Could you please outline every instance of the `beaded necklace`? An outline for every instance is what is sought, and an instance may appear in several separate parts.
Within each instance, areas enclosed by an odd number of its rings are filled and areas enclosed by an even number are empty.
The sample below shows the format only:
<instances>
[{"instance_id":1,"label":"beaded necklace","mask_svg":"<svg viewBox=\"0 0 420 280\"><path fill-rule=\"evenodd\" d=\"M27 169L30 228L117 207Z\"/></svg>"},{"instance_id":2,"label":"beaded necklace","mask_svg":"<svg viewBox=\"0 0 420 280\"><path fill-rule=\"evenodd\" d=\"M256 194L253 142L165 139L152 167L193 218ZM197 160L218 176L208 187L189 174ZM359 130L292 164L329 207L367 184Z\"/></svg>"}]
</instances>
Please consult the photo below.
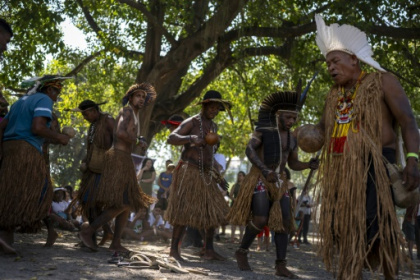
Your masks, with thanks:
<instances>
[{"instance_id":1,"label":"beaded necklace","mask_svg":"<svg viewBox=\"0 0 420 280\"><path fill-rule=\"evenodd\" d=\"M88 141L91 145L93 143L94 139L94 137L96 129L95 130L96 126L96 122L94 123L92 123L89 129L88 134Z\"/></svg>"},{"instance_id":2,"label":"beaded necklace","mask_svg":"<svg viewBox=\"0 0 420 280\"><path fill-rule=\"evenodd\" d=\"M128 106L133 110L134 120L134 124L137 125L137 134L136 132L137 137L140 137L141 133L140 132L140 124L138 116L138 113L136 114L132 106L129 104Z\"/></svg>"},{"instance_id":3,"label":"beaded necklace","mask_svg":"<svg viewBox=\"0 0 420 280\"><path fill-rule=\"evenodd\" d=\"M339 91L336 110L336 122L339 124L343 124L348 123L352 121L354 117L353 112L354 114L353 101L356 96L357 92L360 85L360 82L365 73L366 72L362 71L358 78L356 83L352 88L346 91L344 87L340 86Z\"/></svg>"},{"instance_id":4,"label":"beaded necklace","mask_svg":"<svg viewBox=\"0 0 420 280\"><path fill-rule=\"evenodd\" d=\"M354 100L355 98L362 79L366 72L362 71L359 76L355 85L349 90L345 91L344 87L340 86L337 99L336 113L336 117L330 145L332 153L338 155L343 153L349 130L351 128L354 133L358 133L358 128L354 126L354 122L355 117L354 110ZM354 88L354 92L352 92Z\"/></svg>"},{"instance_id":5,"label":"beaded necklace","mask_svg":"<svg viewBox=\"0 0 420 280\"><path fill-rule=\"evenodd\" d=\"M210 185L212 182L213 177L211 173L211 169L213 168L214 160L214 145L212 148L212 155L211 166L208 172L208 175L210 178L209 182L207 182L205 176L204 171L203 150L204 150L203 146L200 146L199 148L200 150L198 158L198 162L200 175L206 185ZM200 135L204 140L204 134L202 125L202 121L201 114L199 114L198 117L199 121ZM211 125L212 127L212 122Z\"/></svg>"}]
</instances>

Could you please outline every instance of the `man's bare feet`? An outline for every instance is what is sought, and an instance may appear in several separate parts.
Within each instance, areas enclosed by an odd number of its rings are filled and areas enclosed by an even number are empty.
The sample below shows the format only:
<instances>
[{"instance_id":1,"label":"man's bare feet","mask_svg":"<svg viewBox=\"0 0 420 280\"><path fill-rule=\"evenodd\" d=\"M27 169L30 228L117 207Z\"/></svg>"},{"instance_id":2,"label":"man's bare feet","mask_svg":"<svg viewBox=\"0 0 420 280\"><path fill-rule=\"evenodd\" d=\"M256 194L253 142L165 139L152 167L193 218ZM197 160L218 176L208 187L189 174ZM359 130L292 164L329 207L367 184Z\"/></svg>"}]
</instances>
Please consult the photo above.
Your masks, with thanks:
<instances>
[{"instance_id":1,"label":"man's bare feet","mask_svg":"<svg viewBox=\"0 0 420 280\"><path fill-rule=\"evenodd\" d=\"M45 247L51 247L53 246L55 242L58 237L58 233L54 230L50 232L49 231L47 238L47 240L44 246Z\"/></svg>"},{"instance_id":2,"label":"man's bare feet","mask_svg":"<svg viewBox=\"0 0 420 280\"><path fill-rule=\"evenodd\" d=\"M92 239L92 235L93 235L95 231L93 229L88 223L84 223L81 227L81 230L78 235L81 240L83 244L91 250L96 252L97 250L95 245Z\"/></svg>"},{"instance_id":3,"label":"man's bare feet","mask_svg":"<svg viewBox=\"0 0 420 280\"><path fill-rule=\"evenodd\" d=\"M108 241L112 240L113 238L113 234L109 233L104 233L104 234L99 244L98 245L98 246L102 246Z\"/></svg>"},{"instance_id":4,"label":"man's bare feet","mask_svg":"<svg viewBox=\"0 0 420 280\"><path fill-rule=\"evenodd\" d=\"M17 254L16 250L12 247L7 242L2 239L0 239L0 247L6 255L7 254Z\"/></svg>"},{"instance_id":5,"label":"man's bare feet","mask_svg":"<svg viewBox=\"0 0 420 280\"><path fill-rule=\"evenodd\" d=\"M213 250L207 249L206 248L204 255L202 257L203 259L208 260L214 260L225 261L226 259L226 258L222 256Z\"/></svg>"},{"instance_id":6,"label":"man's bare feet","mask_svg":"<svg viewBox=\"0 0 420 280\"><path fill-rule=\"evenodd\" d=\"M171 249L169 255L171 257L172 257L178 261L185 262L185 261L181 256L179 252L180 251L178 251Z\"/></svg>"},{"instance_id":7,"label":"man's bare feet","mask_svg":"<svg viewBox=\"0 0 420 280\"><path fill-rule=\"evenodd\" d=\"M109 248L110 251L115 251L120 253L124 253L129 252L131 251L120 244L117 244L113 242L113 244L112 242Z\"/></svg>"}]
</instances>

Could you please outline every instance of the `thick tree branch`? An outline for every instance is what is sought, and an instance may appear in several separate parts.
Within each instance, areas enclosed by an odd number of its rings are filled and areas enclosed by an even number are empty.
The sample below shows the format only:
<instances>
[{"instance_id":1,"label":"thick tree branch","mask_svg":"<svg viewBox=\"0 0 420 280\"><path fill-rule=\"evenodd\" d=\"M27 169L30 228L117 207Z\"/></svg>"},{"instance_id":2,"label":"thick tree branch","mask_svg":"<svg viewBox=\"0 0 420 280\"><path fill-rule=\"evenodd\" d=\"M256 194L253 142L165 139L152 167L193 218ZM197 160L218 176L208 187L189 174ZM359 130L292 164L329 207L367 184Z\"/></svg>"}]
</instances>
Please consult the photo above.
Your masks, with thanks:
<instances>
[{"instance_id":1,"label":"thick tree branch","mask_svg":"<svg viewBox=\"0 0 420 280\"><path fill-rule=\"evenodd\" d=\"M89 11L87 7L83 5L83 1L81 0L76 0L76 1L81 8L84 15L89 25L97 35L100 39L104 39L103 33L101 29L93 18Z\"/></svg>"},{"instance_id":2,"label":"thick tree branch","mask_svg":"<svg viewBox=\"0 0 420 280\"><path fill-rule=\"evenodd\" d=\"M87 57L80 63L71 71L64 76L68 77L74 76L79 72L89 63L97 57L104 51L102 50L103 51L99 51L92 54Z\"/></svg>"},{"instance_id":3,"label":"thick tree branch","mask_svg":"<svg viewBox=\"0 0 420 280\"><path fill-rule=\"evenodd\" d=\"M165 83L172 80L173 77L177 76L177 69L182 69L190 64L193 59L214 45L215 42L229 25L246 3L248 0L236 0L234 1L224 1L223 3L213 17L211 18L196 32L182 41L178 47L168 53L168 55L157 63L152 71L149 72L147 80L153 80L159 83Z\"/></svg>"},{"instance_id":4,"label":"thick tree branch","mask_svg":"<svg viewBox=\"0 0 420 280\"><path fill-rule=\"evenodd\" d=\"M395 39L401 39L416 40L420 39L420 28L410 28L394 27L382 25L380 26L364 26L360 25L359 28L370 34L376 35L384 37L391 37Z\"/></svg>"},{"instance_id":5,"label":"thick tree branch","mask_svg":"<svg viewBox=\"0 0 420 280\"><path fill-rule=\"evenodd\" d=\"M192 5L192 9L193 17L191 22L185 26L185 29L189 35L195 32L200 28L204 21L207 10L208 12L209 6L209 0L195 0Z\"/></svg>"},{"instance_id":6,"label":"thick tree branch","mask_svg":"<svg viewBox=\"0 0 420 280\"><path fill-rule=\"evenodd\" d=\"M153 25L155 28L161 32L172 46L176 46L179 44L178 43L174 37L164 28L154 16L150 13L145 5L139 2L137 2L130 0L118 0L118 2L129 5L131 7L143 13L146 17L149 23Z\"/></svg>"}]
</instances>

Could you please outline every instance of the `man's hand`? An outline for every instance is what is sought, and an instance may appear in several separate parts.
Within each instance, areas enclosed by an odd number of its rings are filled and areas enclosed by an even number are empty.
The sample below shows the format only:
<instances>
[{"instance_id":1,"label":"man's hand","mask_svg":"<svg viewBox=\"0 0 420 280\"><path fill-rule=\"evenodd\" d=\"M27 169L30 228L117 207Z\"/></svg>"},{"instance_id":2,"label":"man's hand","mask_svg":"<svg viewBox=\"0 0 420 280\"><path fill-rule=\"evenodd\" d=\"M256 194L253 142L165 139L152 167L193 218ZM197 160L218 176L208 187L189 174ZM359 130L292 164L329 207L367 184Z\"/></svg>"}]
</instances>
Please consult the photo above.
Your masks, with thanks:
<instances>
[{"instance_id":1,"label":"man's hand","mask_svg":"<svg viewBox=\"0 0 420 280\"><path fill-rule=\"evenodd\" d=\"M65 134L61 134L61 133L57 135L57 139L59 143L63 145L67 145L70 139L71 139L70 136L69 136Z\"/></svg>"},{"instance_id":2,"label":"man's hand","mask_svg":"<svg viewBox=\"0 0 420 280\"><path fill-rule=\"evenodd\" d=\"M416 188L420 187L420 175L418 167L418 163L415 157L409 157L407 160L407 164L403 171L403 182L401 182L407 186L408 191L412 191Z\"/></svg>"},{"instance_id":3,"label":"man's hand","mask_svg":"<svg viewBox=\"0 0 420 280\"><path fill-rule=\"evenodd\" d=\"M204 139L196 135L190 135L190 141L194 146L201 147L206 145L206 143Z\"/></svg>"},{"instance_id":4,"label":"man's hand","mask_svg":"<svg viewBox=\"0 0 420 280\"><path fill-rule=\"evenodd\" d=\"M309 168L312 170L314 170L318 169L319 165L319 159L317 158L313 158L307 163L309 164Z\"/></svg>"},{"instance_id":5,"label":"man's hand","mask_svg":"<svg viewBox=\"0 0 420 280\"><path fill-rule=\"evenodd\" d=\"M137 140L137 141L136 145L142 148L146 149L148 146L147 142L145 138L141 136L142 137L138 137Z\"/></svg>"},{"instance_id":6,"label":"man's hand","mask_svg":"<svg viewBox=\"0 0 420 280\"><path fill-rule=\"evenodd\" d=\"M278 174L274 171L270 170L268 173L264 172L263 174L268 174L266 175L265 176L266 180L271 183L277 183L279 179L278 176Z\"/></svg>"}]
</instances>

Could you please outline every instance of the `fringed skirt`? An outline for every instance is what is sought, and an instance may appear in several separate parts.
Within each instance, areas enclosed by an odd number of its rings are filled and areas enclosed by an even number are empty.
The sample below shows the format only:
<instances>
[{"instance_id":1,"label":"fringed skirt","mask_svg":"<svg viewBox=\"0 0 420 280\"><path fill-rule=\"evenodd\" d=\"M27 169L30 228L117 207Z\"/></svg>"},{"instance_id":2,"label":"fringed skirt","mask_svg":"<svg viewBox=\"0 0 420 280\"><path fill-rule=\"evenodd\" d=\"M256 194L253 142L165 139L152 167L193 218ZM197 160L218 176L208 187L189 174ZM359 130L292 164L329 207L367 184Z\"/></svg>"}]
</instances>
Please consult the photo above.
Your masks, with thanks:
<instances>
[{"instance_id":1,"label":"fringed skirt","mask_svg":"<svg viewBox=\"0 0 420 280\"><path fill-rule=\"evenodd\" d=\"M142 190L137 181L134 164L132 160L131 154L123 151L112 148L106 152L104 169L99 184L98 190L92 199L92 203L98 207L109 208L122 208L128 205L132 211L136 212L142 208L146 207L155 202L155 199L145 194Z\"/></svg>"},{"instance_id":2,"label":"fringed skirt","mask_svg":"<svg viewBox=\"0 0 420 280\"><path fill-rule=\"evenodd\" d=\"M42 219L46 217L51 206L53 194L52 187L47 171L47 167L44 159L42 155L35 147L23 140L15 140L3 142L3 155L0 170L0 228L3 230L12 230L19 226L23 232L31 232L36 231L40 228Z\"/></svg>"},{"instance_id":3,"label":"fringed skirt","mask_svg":"<svg viewBox=\"0 0 420 280\"><path fill-rule=\"evenodd\" d=\"M286 220L291 222L284 226L283 221L280 200L287 191L287 181L283 178L283 185L279 188L274 184L266 181L260 170L253 165L250 171L246 176L239 191L238 195L233 204L227 217L231 224L236 225L247 225L248 221L252 219L252 200L255 188L260 180L261 180L267 190L267 194L271 202L271 206L268 224L269 228L277 232L281 232L288 231L294 227L293 220L291 217ZM290 213L294 213L294 204L293 199L291 199L290 208Z\"/></svg>"},{"instance_id":4,"label":"fringed skirt","mask_svg":"<svg viewBox=\"0 0 420 280\"><path fill-rule=\"evenodd\" d=\"M207 185L201 177L198 167L192 164L185 162L180 162L173 175L174 179L170 187L170 196L167 210L165 213L165 217L171 225L184 225L199 229L208 229L217 227L226 224L226 216L229 210L227 202L225 200L214 179ZM206 171L205 178L206 182L211 181Z\"/></svg>"},{"instance_id":5,"label":"fringed skirt","mask_svg":"<svg viewBox=\"0 0 420 280\"><path fill-rule=\"evenodd\" d=\"M90 211L97 206L94 203L94 199L97 195L99 188L99 183L102 175L98 173L93 172L87 169L83 174L80 185L80 189L78 193L77 200L79 203L80 208L81 206L82 215L86 217L90 217Z\"/></svg>"}]
</instances>

